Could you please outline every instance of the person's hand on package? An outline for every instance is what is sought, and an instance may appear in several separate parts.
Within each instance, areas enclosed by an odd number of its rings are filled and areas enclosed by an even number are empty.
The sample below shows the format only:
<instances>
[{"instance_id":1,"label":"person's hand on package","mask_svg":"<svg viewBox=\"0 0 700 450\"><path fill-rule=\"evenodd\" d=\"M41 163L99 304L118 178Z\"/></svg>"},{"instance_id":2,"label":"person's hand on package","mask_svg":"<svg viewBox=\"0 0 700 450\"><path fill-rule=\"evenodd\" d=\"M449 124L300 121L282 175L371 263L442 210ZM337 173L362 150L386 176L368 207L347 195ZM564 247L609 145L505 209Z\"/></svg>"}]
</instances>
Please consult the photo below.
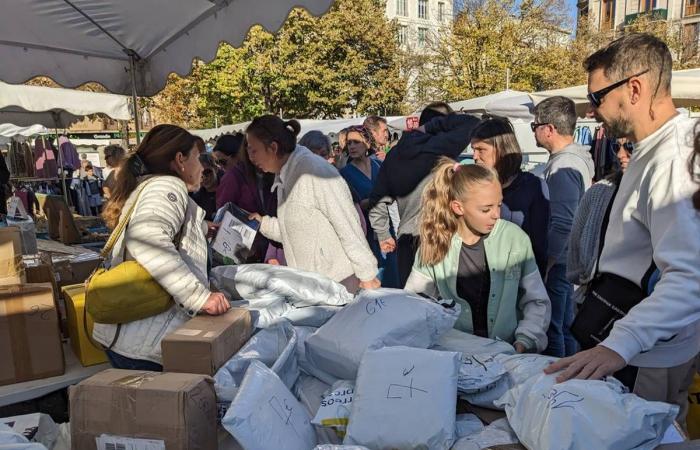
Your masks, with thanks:
<instances>
[{"instance_id":1,"label":"person's hand on package","mask_svg":"<svg viewBox=\"0 0 700 450\"><path fill-rule=\"evenodd\" d=\"M230 304L228 300L223 293L218 292L214 292L210 294L201 311L209 315L215 316L223 314L230 309Z\"/></svg>"},{"instance_id":2,"label":"person's hand on package","mask_svg":"<svg viewBox=\"0 0 700 450\"><path fill-rule=\"evenodd\" d=\"M389 238L387 239L379 242L381 252L386 253L390 253L396 250L396 243L394 239L393 238Z\"/></svg>"},{"instance_id":3,"label":"person's hand on package","mask_svg":"<svg viewBox=\"0 0 700 450\"><path fill-rule=\"evenodd\" d=\"M260 224L262 221L262 217L260 214L256 213L250 213L248 217L249 220L255 220L259 222Z\"/></svg>"},{"instance_id":4,"label":"person's hand on package","mask_svg":"<svg viewBox=\"0 0 700 450\"><path fill-rule=\"evenodd\" d=\"M272 265L279 266L280 264L279 260L274 258L267 260L267 264Z\"/></svg>"},{"instance_id":5,"label":"person's hand on package","mask_svg":"<svg viewBox=\"0 0 700 450\"><path fill-rule=\"evenodd\" d=\"M517 340L514 344L514 347L517 353L520 354L524 353L527 351L526 346L522 343L518 341Z\"/></svg>"},{"instance_id":6,"label":"person's hand on package","mask_svg":"<svg viewBox=\"0 0 700 450\"><path fill-rule=\"evenodd\" d=\"M207 233L206 238L208 239L214 239L220 227L220 224L215 223L207 221Z\"/></svg>"},{"instance_id":7,"label":"person's hand on package","mask_svg":"<svg viewBox=\"0 0 700 450\"><path fill-rule=\"evenodd\" d=\"M557 383L561 383L570 379L584 379L597 380L614 373L624 368L627 364L625 360L616 352L604 346L599 345L591 349L583 351L573 356L561 359L548 366L544 371L547 375L562 371L556 379Z\"/></svg>"},{"instance_id":8,"label":"person's hand on package","mask_svg":"<svg viewBox=\"0 0 700 450\"><path fill-rule=\"evenodd\" d=\"M359 286L360 289L364 289L368 290L377 289L381 287L381 282L377 279L379 278L374 278L374 279L367 281L360 281Z\"/></svg>"}]
</instances>

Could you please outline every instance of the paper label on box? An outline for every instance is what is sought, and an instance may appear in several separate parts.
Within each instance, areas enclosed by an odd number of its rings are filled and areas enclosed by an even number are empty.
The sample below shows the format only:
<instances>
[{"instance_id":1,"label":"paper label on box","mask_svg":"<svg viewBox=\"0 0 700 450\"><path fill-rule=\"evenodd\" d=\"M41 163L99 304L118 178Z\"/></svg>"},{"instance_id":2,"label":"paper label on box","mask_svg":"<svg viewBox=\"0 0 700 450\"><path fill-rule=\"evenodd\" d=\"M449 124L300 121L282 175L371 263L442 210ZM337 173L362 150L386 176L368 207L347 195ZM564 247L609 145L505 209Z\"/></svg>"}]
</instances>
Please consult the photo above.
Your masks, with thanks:
<instances>
[{"instance_id":1,"label":"paper label on box","mask_svg":"<svg viewBox=\"0 0 700 450\"><path fill-rule=\"evenodd\" d=\"M173 333L177 335L189 336L191 337L199 335L202 331L202 330L179 329L178 329Z\"/></svg>"},{"instance_id":2,"label":"paper label on box","mask_svg":"<svg viewBox=\"0 0 700 450\"><path fill-rule=\"evenodd\" d=\"M96 437L97 450L166 450L164 440L139 439L108 435L104 434L97 438Z\"/></svg>"},{"instance_id":3,"label":"paper label on box","mask_svg":"<svg viewBox=\"0 0 700 450\"><path fill-rule=\"evenodd\" d=\"M220 226L219 230L213 243L212 248L224 256L238 261L240 259L238 255L242 248L251 250L257 231L227 211Z\"/></svg>"},{"instance_id":4,"label":"paper label on box","mask_svg":"<svg viewBox=\"0 0 700 450\"><path fill-rule=\"evenodd\" d=\"M206 338L210 338L214 337L218 335L218 332L212 331L211 331L207 333L202 337Z\"/></svg>"}]
</instances>

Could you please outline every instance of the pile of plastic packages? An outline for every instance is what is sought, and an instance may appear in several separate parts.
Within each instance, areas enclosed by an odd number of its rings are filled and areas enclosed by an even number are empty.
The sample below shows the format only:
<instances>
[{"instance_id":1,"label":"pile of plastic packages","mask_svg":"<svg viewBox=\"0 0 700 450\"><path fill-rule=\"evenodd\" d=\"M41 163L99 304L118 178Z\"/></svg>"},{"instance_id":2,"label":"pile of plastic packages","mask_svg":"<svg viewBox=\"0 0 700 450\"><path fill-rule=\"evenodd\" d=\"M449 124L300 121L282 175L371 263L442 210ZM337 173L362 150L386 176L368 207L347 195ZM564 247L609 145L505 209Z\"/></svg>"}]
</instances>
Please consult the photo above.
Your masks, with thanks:
<instances>
[{"instance_id":1,"label":"pile of plastic packages","mask_svg":"<svg viewBox=\"0 0 700 450\"><path fill-rule=\"evenodd\" d=\"M545 375L542 370L556 358L532 354L517 354L509 343L474 336L452 329L460 313L459 305L391 289L363 291L353 298L340 284L316 275L278 266L252 265L215 268L212 282L242 305L256 312L258 332L214 377L222 424L243 449L337 450L426 448L437 449L478 450L494 445L521 444L530 449L655 449L678 414L678 406L648 401L631 394L614 378L598 381L571 380L557 385L554 375ZM503 411L507 417L485 425L473 414L456 414L458 397L480 407Z\"/></svg>"},{"instance_id":2,"label":"pile of plastic packages","mask_svg":"<svg viewBox=\"0 0 700 450\"><path fill-rule=\"evenodd\" d=\"M256 321L257 332L214 376L221 426L231 435L234 447L249 450L283 449L288 450L432 449L479 450L498 445L521 444L529 450L650 450L657 447L678 413L678 406L658 402L649 402L631 394L614 377L601 381L571 380L557 385L554 375L545 375L542 370L556 358L532 354L519 354L506 342L473 336L453 329L460 312L460 305L391 289L363 291L354 297L341 285L318 275L278 266L263 265L221 266L212 271L212 284L233 299L234 306L250 308ZM505 412L505 417L485 425L475 414L457 414L458 398L478 407ZM0 425L0 448L39 450L45 446L31 443Z\"/></svg>"}]
</instances>

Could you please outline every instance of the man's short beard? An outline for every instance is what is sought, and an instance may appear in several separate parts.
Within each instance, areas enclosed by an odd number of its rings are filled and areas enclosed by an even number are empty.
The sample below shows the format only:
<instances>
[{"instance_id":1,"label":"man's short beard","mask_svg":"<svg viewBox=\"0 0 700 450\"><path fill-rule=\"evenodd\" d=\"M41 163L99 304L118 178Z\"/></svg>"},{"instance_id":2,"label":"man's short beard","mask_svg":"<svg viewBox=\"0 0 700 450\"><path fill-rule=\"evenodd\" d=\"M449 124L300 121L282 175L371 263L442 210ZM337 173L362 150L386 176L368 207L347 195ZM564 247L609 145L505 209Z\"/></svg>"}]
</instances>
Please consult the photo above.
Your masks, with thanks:
<instances>
[{"instance_id":1,"label":"man's short beard","mask_svg":"<svg viewBox=\"0 0 700 450\"><path fill-rule=\"evenodd\" d=\"M611 120L604 123L608 136L616 138L627 138L631 136L633 129L631 122L627 119L620 117Z\"/></svg>"}]
</instances>

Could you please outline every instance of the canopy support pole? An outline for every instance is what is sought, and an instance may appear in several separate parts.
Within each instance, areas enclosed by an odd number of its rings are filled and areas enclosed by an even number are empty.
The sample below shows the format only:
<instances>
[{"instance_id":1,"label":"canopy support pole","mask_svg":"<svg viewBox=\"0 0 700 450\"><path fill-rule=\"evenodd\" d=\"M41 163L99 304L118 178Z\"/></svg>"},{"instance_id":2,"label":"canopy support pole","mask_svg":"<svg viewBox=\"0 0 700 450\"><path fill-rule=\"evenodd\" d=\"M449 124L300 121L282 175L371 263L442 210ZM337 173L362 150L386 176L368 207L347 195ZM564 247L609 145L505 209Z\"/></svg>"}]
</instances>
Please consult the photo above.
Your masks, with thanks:
<instances>
[{"instance_id":1,"label":"canopy support pole","mask_svg":"<svg viewBox=\"0 0 700 450\"><path fill-rule=\"evenodd\" d=\"M68 194L66 186L65 177L65 170L63 162L62 153L59 142L58 125L58 115L56 112L52 112L54 120L55 128L55 140L56 148L58 165L61 172L61 185L64 199L67 205L70 205L68 198Z\"/></svg>"},{"instance_id":2,"label":"canopy support pole","mask_svg":"<svg viewBox=\"0 0 700 450\"><path fill-rule=\"evenodd\" d=\"M136 61L137 55L134 51L130 50L127 53L129 57L131 80L132 93L132 97L134 116L136 138L137 146L141 141L140 132L139 115L139 111L137 94L136 83ZM127 142L128 140L128 134L127 136Z\"/></svg>"}]
</instances>

